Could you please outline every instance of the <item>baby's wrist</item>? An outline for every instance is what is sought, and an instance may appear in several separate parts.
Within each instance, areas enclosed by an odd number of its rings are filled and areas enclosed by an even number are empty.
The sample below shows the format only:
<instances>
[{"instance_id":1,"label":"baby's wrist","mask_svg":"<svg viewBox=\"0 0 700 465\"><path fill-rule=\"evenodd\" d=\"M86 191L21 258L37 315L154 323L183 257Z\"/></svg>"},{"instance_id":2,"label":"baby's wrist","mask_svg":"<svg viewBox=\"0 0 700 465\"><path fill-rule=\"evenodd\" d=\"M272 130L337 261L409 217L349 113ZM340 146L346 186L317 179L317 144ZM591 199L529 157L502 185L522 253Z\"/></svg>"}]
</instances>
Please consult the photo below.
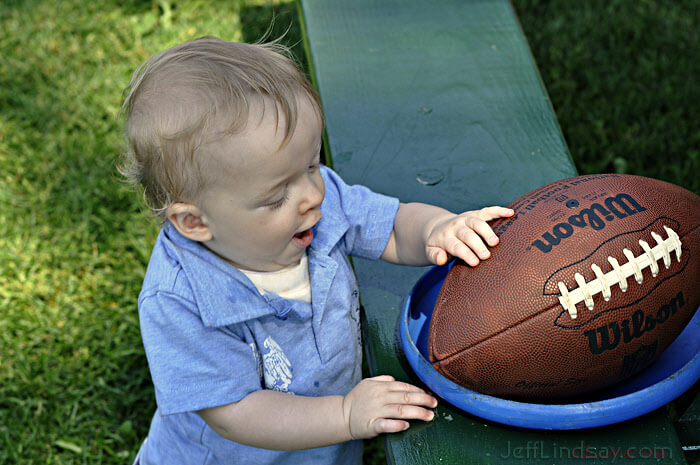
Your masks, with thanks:
<instances>
[{"instance_id":1,"label":"baby's wrist","mask_svg":"<svg viewBox=\"0 0 700 465\"><path fill-rule=\"evenodd\" d=\"M352 400L350 397L350 392L344 396L340 396L340 414L336 417L342 419L342 424L340 429L341 433L344 437L344 441L347 441L357 439L353 433L351 424L352 412Z\"/></svg>"}]
</instances>

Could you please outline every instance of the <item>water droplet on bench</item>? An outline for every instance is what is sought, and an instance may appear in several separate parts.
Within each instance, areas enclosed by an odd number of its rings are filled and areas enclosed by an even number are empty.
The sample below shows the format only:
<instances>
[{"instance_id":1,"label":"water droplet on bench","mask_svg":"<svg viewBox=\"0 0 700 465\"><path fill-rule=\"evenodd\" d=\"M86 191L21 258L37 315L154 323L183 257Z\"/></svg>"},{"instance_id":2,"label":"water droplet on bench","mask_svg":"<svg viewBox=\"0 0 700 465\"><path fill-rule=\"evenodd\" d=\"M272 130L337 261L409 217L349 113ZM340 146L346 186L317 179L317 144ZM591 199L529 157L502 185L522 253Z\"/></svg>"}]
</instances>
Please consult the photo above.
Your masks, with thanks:
<instances>
[{"instance_id":1,"label":"water droplet on bench","mask_svg":"<svg viewBox=\"0 0 700 465\"><path fill-rule=\"evenodd\" d=\"M435 185L441 182L444 178L444 174L439 170L433 169L429 169L419 172L418 173L416 179L420 184L427 185Z\"/></svg>"}]
</instances>

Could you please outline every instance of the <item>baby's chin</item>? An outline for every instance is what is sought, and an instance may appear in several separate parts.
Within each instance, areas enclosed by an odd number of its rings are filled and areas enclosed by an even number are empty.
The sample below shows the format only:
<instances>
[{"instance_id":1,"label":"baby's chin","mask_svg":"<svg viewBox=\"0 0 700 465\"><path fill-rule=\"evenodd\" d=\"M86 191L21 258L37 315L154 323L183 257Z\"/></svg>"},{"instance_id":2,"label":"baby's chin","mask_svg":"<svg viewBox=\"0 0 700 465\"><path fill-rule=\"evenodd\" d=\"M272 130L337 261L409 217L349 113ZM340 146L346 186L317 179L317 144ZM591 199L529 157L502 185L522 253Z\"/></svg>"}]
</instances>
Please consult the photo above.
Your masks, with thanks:
<instances>
[{"instance_id":1,"label":"baby's chin","mask_svg":"<svg viewBox=\"0 0 700 465\"><path fill-rule=\"evenodd\" d=\"M255 270L258 271L277 271L281 270L285 268L293 267L299 265L299 264L306 253L306 248L295 247L296 249L295 253L289 255L283 260L279 260L274 263L264 264L266 265L261 265L262 270Z\"/></svg>"}]
</instances>

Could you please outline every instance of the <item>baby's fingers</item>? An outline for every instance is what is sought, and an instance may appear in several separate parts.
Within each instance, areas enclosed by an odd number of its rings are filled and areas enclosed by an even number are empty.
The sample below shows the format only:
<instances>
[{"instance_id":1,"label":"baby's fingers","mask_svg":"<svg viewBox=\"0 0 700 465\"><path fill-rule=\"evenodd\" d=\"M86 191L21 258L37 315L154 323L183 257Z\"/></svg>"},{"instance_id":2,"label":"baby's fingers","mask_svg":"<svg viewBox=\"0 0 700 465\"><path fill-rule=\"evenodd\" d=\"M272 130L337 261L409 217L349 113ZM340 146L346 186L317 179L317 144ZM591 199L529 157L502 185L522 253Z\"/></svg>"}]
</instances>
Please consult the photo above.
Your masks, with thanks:
<instances>
[{"instance_id":1,"label":"baby's fingers","mask_svg":"<svg viewBox=\"0 0 700 465\"><path fill-rule=\"evenodd\" d=\"M411 406L422 406L432 408L437 407L437 401L433 396L421 390L419 391L392 392L386 397L387 404Z\"/></svg>"},{"instance_id":2,"label":"baby's fingers","mask_svg":"<svg viewBox=\"0 0 700 465\"><path fill-rule=\"evenodd\" d=\"M374 422L373 428L376 434L401 431L407 429L409 424L406 420L414 420L431 421L434 417L434 411L413 405L391 404L383 407L378 418Z\"/></svg>"},{"instance_id":3,"label":"baby's fingers","mask_svg":"<svg viewBox=\"0 0 700 465\"><path fill-rule=\"evenodd\" d=\"M499 240L490 225L483 219L479 218L475 218L468 223L469 227L460 232L460 238L466 243L483 259L488 258L489 254L481 239L483 239L490 246L494 246L498 244ZM477 235L469 234L473 232Z\"/></svg>"},{"instance_id":4,"label":"baby's fingers","mask_svg":"<svg viewBox=\"0 0 700 465\"><path fill-rule=\"evenodd\" d=\"M374 429L376 434L387 433L394 433L404 431L410 427L410 423L407 421L399 420L388 418L380 418L375 421L374 425Z\"/></svg>"},{"instance_id":5,"label":"baby's fingers","mask_svg":"<svg viewBox=\"0 0 700 465\"><path fill-rule=\"evenodd\" d=\"M384 414L382 417L387 418L407 420L411 419L416 420L431 421L434 416L434 411L416 405L400 404L385 405Z\"/></svg>"},{"instance_id":6,"label":"baby's fingers","mask_svg":"<svg viewBox=\"0 0 700 465\"><path fill-rule=\"evenodd\" d=\"M496 219L504 217L509 217L514 215L514 210L506 207L494 206L483 208L477 211L477 215L482 219L486 221L490 221Z\"/></svg>"},{"instance_id":7,"label":"baby's fingers","mask_svg":"<svg viewBox=\"0 0 700 465\"><path fill-rule=\"evenodd\" d=\"M432 396L421 389L414 386L401 383L398 391L393 391L388 394L385 399L386 403L381 409L380 415L381 419L406 420L416 420L431 421L434 417L434 412L429 409L437 407L437 400Z\"/></svg>"}]
</instances>

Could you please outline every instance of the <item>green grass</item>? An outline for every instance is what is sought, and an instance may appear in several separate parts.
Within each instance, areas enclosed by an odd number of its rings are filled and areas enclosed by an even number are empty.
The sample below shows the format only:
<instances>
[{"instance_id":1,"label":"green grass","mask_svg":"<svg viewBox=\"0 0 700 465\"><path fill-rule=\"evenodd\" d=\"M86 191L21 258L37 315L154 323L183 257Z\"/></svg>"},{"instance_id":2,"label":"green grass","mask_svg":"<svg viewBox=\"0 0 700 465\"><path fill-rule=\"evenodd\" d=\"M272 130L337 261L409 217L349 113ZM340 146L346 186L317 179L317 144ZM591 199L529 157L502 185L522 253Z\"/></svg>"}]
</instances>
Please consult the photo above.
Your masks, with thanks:
<instances>
[{"instance_id":1,"label":"green grass","mask_svg":"<svg viewBox=\"0 0 700 465\"><path fill-rule=\"evenodd\" d=\"M271 5L261 1L149 1L5 0L0 7L0 160L0 464L127 464L147 431L154 408L153 391L139 333L135 300L158 227L143 214L137 197L120 182L113 166L122 147L121 127L117 116L123 90L134 68L153 52L202 35L216 35L229 40L255 40L265 31L275 11L274 37L291 25L286 42L298 45L300 37L294 4ZM700 74L691 50L698 50L698 25L694 2L605 1L587 2L516 0L515 4L580 172L621 171L662 178L699 192L700 135L697 128L699 91L694 81ZM367 463L382 463L381 444L372 440ZM304 65L300 45L294 47Z\"/></svg>"},{"instance_id":2,"label":"green grass","mask_svg":"<svg viewBox=\"0 0 700 465\"><path fill-rule=\"evenodd\" d=\"M700 61L692 57L700 45L697 3L693 0L660 2L648 0L589 0L584 2L523 0L513 0L514 4L529 42L571 152L580 173L620 172L643 175L669 181L700 193L700 130L697 124L700 119L700 88L696 82L700 72Z\"/></svg>"}]
</instances>

